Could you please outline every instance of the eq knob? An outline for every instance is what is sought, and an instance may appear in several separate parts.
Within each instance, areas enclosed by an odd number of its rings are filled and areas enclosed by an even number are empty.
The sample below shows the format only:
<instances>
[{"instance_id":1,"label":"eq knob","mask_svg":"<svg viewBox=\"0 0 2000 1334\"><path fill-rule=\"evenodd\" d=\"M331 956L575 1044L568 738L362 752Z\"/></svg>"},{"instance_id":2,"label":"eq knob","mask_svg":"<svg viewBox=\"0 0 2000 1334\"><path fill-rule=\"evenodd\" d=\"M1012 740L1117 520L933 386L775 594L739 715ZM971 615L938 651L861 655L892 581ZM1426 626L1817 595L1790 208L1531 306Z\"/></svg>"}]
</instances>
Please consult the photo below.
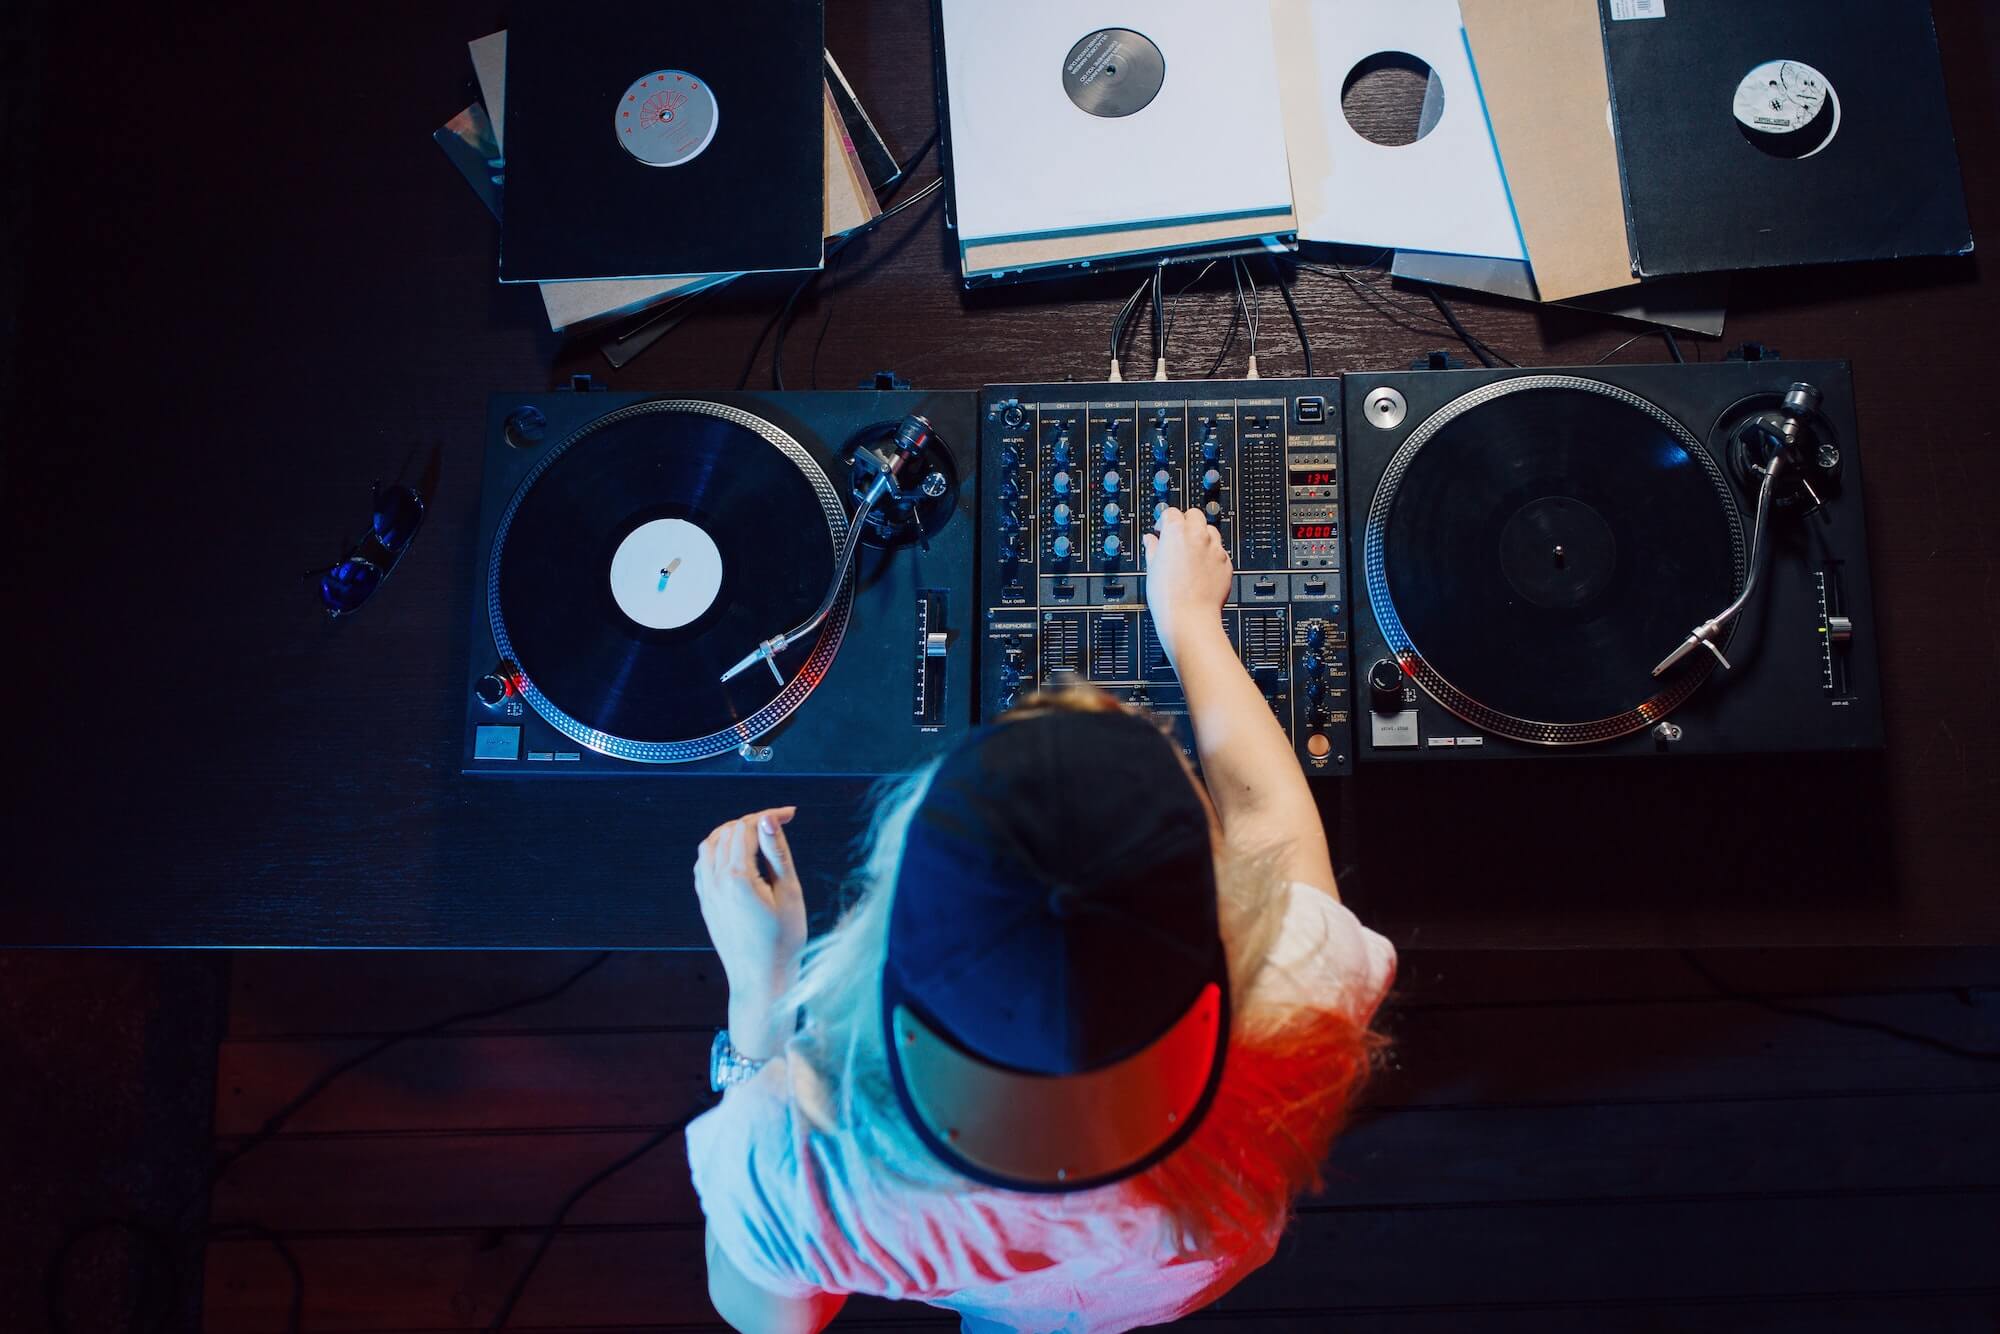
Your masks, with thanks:
<instances>
[{"instance_id":1,"label":"eq knob","mask_svg":"<svg viewBox=\"0 0 2000 1334\"><path fill-rule=\"evenodd\" d=\"M1071 485L1070 475L1065 471L1058 471L1051 479L1051 486L1054 493L1058 495L1065 495L1069 493Z\"/></svg>"},{"instance_id":2,"label":"eq knob","mask_svg":"<svg viewBox=\"0 0 2000 1334\"><path fill-rule=\"evenodd\" d=\"M1305 633L1305 641L1307 648L1311 651L1316 652L1324 645L1325 637L1325 628L1322 622L1315 621L1308 624Z\"/></svg>"},{"instance_id":3,"label":"eq knob","mask_svg":"<svg viewBox=\"0 0 2000 1334\"><path fill-rule=\"evenodd\" d=\"M1202 486L1205 491L1212 493L1218 489L1221 478L1218 470L1210 468L1202 476Z\"/></svg>"},{"instance_id":4,"label":"eq knob","mask_svg":"<svg viewBox=\"0 0 2000 1334\"><path fill-rule=\"evenodd\" d=\"M1383 658L1372 664L1369 673L1370 705L1375 712L1390 715L1401 713L1404 705L1403 674L1401 667L1394 660Z\"/></svg>"},{"instance_id":5,"label":"eq knob","mask_svg":"<svg viewBox=\"0 0 2000 1334\"><path fill-rule=\"evenodd\" d=\"M1052 460L1059 467L1069 465L1073 460L1071 443L1067 434L1059 434L1054 441L1052 449Z\"/></svg>"},{"instance_id":6,"label":"eq knob","mask_svg":"<svg viewBox=\"0 0 2000 1334\"><path fill-rule=\"evenodd\" d=\"M1052 514L1052 521L1057 528L1066 528L1070 525L1071 515L1070 508L1065 504L1057 504L1054 508Z\"/></svg>"},{"instance_id":7,"label":"eq knob","mask_svg":"<svg viewBox=\"0 0 2000 1334\"><path fill-rule=\"evenodd\" d=\"M1121 518L1121 511L1119 505L1115 503L1107 503L1102 512L1105 525L1115 525L1119 523Z\"/></svg>"},{"instance_id":8,"label":"eq knob","mask_svg":"<svg viewBox=\"0 0 2000 1334\"><path fill-rule=\"evenodd\" d=\"M1052 543L1052 552L1057 560L1067 560L1071 556L1073 548L1071 541L1068 537L1058 535Z\"/></svg>"},{"instance_id":9,"label":"eq knob","mask_svg":"<svg viewBox=\"0 0 2000 1334\"><path fill-rule=\"evenodd\" d=\"M1166 502L1155 502L1152 513L1154 526L1157 528L1167 508Z\"/></svg>"},{"instance_id":10,"label":"eq knob","mask_svg":"<svg viewBox=\"0 0 2000 1334\"><path fill-rule=\"evenodd\" d=\"M1152 476L1152 488L1157 495L1164 496L1169 492L1171 484L1171 475L1166 469L1160 469Z\"/></svg>"},{"instance_id":11,"label":"eq knob","mask_svg":"<svg viewBox=\"0 0 2000 1334\"><path fill-rule=\"evenodd\" d=\"M1003 531L1010 533L1018 530L1021 526L1020 516L1017 510L1010 506L1002 510L999 516L1000 525Z\"/></svg>"},{"instance_id":12,"label":"eq knob","mask_svg":"<svg viewBox=\"0 0 2000 1334\"><path fill-rule=\"evenodd\" d=\"M1119 491L1121 483L1120 473L1115 469L1105 471L1102 481L1103 489L1106 494L1114 494Z\"/></svg>"},{"instance_id":13,"label":"eq knob","mask_svg":"<svg viewBox=\"0 0 2000 1334\"><path fill-rule=\"evenodd\" d=\"M1221 507L1218 502L1211 500L1202 507L1202 511L1210 523L1219 525L1219 517L1221 513Z\"/></svg>"},{"instance_id":14,"label":"eq knob","mask_svg":"<svg viewBox=\"0 0 2000 1334\"><path fill-rule=\"evenodd\" d=\"M1106 434L1101 446L1102 457L1107 463L1119 461L1121 453L1121 445L1115 434Z\"/></svg>"},{"instance_id":15,"label":"eq knob","mask_svg":"<svg viewBox=\"0 0 2000 1334\"><path fill-rule=\"evenodd\" d=\"M1003 504L1010 504L1017 500L1020 493L1018 485L1011 476L1004 476L1000 484L999 494Z\"/></svg>"},{"instance_id":16,"label":"eq knob","mask_svg":"<svg viewBox=\"0 0 2000 1334\"><path fill-rule=\"evenodd\" d=\"M1102 547L1103 553L1107 558L1114 559L1118 557L1122 549L1122 542L1117 534L1109 534L1103 540Z\"/></svg>"},{"instance_id":17,"label":"eq knob","mask_svg":"<svg viewBox=\"0 0 2000 1334\"><path fill-rule=\"evenodd\" d=\"M1154 463L1163 465L1168 462L1170 455L1169 445L1164 432L1155 432L1152 439L1151 454Z\"/></svg>"}]
</instances>

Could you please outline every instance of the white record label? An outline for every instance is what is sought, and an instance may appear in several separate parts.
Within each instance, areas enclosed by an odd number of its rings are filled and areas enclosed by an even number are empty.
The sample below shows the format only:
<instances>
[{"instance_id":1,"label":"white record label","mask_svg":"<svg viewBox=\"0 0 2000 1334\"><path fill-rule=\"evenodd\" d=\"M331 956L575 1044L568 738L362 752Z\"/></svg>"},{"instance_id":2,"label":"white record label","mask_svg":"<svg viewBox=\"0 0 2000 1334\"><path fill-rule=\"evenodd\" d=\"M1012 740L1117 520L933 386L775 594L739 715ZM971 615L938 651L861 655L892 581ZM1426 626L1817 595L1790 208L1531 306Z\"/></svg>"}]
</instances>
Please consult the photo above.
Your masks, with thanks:
<instances>
[{"instance_id":1,"label":"white record label","mask_svg":"<svg viewBox=\"0 0 2000 1334\"><path fill-rule=\"evenodd\" d=\"M1735 117L1751 141L1781 156L1808 157L1828 145L1839 128L1839 100L1827 78L1816 68L1798 61L1782 60L1761 63L1744 76L1737 87L1732 103Z\"/></svg>"},{"instance_id":2,"label":"white record label","mask_svg":"<svg viewBox=\"0 0 2000 1334\"><path fill-rule=\"evenodd\" d=\"M723 572L720 551L705 529L681 519L661 519L642 524L625 537L615 552L608 572L612 593L621 611L640 626L656 630L675 629L695 621L713 605L719 592Z\"/></svg>"},{"instance_id":3,"label":"white record label","mask_svg":"<svg viewBox=\"0 0 2000 1334\"><path fill-rule=\"evenodd\" d=\"M700 155L712 143L719 121L719 107L712 90L704 82L685 70L665 69L652 72L633 82L622 94L614 114L614 134L620 144L637 160L650 166L669 167L681 165Z\"/></svg>"}]
</instances>

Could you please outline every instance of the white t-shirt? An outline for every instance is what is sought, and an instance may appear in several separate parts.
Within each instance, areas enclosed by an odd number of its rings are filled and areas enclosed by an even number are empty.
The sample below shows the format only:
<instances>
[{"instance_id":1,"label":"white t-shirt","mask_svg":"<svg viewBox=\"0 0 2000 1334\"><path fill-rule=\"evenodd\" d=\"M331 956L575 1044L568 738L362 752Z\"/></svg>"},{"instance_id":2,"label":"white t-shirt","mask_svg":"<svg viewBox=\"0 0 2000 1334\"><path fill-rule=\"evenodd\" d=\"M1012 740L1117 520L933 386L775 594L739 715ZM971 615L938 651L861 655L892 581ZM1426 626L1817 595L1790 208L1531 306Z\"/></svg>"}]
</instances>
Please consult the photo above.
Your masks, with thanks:
<instances>
[{"instance_id":1,"label":"white t-shirt","mask_svg":"<svg viewBox=\"0 0 2000 1334\"><path fill-rule=\"evenodd\" d=\"M690 1167L713 1241L748 1280L777 1294L800 1298L816 1292L857 1293L924 1302L960 1313L968 1334L1108 1334L1171 1321L1216 1299L1272 1256L1282 1228L1282 1209L1271 1210L1268 1224L1191 1256L1179 1248L1159 1205L1132 1196L1124 1183L1068 1194L1024 1194L963 1182L948 1190L921 1190L881 1177L844 1137L820 1131L794 1109L788 1062L780 1056L689 1126L686 1136ZM1244 1002L1347 1011L1363 1021L1374 1013L1394 978L1394 948L1323 891L1293 884L1279 938Z\"/></svg>"}]
</instances>

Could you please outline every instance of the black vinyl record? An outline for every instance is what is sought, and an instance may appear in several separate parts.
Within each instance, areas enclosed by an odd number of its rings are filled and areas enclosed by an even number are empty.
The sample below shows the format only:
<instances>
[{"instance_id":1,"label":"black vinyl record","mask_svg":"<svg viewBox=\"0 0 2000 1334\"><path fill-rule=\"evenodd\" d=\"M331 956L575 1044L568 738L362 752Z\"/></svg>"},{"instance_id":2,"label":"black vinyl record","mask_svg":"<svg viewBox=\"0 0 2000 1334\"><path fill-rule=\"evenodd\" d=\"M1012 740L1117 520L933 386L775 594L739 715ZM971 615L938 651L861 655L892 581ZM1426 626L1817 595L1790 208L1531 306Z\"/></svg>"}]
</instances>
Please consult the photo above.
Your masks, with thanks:
<instances>
[{"instance_id":1,"label":"black vinyl record","mask_svg":"<svg viewBox=\"0 0 2000 1334\"><path fill-rule=\"evenodd\" d=\"M1645 726L1693 692L1715 663L1700 652L1656 681L1650 670L1699 625L1734 598L1746 567L1742 524L1725 476L1692 435L1661 410L1619 389L1571 377L1540 376L1507 381L1449 404L1412 431L1389 465L1367 518L1365 556L1371 609L1408 672L1443 705L1475 725L1516 739L1555 744L1602 740Z\"/></svg>"},{"instance_id":2,"label":"black vinyl record","mask_svg":"<svg viewBox=\"0 0 2000 1334\"><path fill-rule=\"evenodd\" d=\"M782 684L763 663L724 684L721 674L762 642L803 622L816 610L832 577L845 514L823 470L784 432L740 410L707 403L655 401L612 412L561 443L525 481L500 521L489 572L488 601L496 644L520 669L524 698L550 723L585 746L628 759L676 763L732 750L783 720L811 692L838 646L849 606L844 595L821 631L779 656Z\"/></svg>"},{"instance_id":3,"label":"black vinyl record","mask_svg":"<svg viewBox=\"0 0 2000 1334\"><path fill-rule=\"evenodd\" d=\"M502 282L555 281L818 268L824 227L824 59L821 0L735 0L725 5L629 6L584 0L580 3L526 6L507 34L506 167L500 271Z\"/></svg>"},{"instance_id":4,"label":"black vinyl record","mask_svg":"<svg viewBox=\"0 0 2000 1334\"><path fill-rule=\"evenodd\" d=\"M1610 89L1634 271L1647 277L1774 266L1964 253L1973 246L1930 3L1919 0L1676 0L1636 16L1617 0L1601 0Z\"/></svg>"}]
</instances>

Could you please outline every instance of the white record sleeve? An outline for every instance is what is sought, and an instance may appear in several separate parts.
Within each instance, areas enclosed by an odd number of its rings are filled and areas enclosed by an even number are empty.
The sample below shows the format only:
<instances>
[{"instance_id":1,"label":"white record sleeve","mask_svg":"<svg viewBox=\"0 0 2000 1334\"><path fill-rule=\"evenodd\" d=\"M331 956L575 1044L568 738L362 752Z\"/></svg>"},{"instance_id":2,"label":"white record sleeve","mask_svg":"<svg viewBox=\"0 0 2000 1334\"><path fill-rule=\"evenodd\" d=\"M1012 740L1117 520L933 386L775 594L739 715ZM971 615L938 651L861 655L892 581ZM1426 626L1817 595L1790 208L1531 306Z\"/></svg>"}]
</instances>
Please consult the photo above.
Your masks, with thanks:
<instances>
[{"instance_id":1,"label":"white record sleeve","mask_svg":"<svg viewBox=\"0 0 2000 1334\"><path fill-rule=\"evenodd\" d=\"M1005 0L940 0L956 220L962 242L1289 210L1292 203L1269 12L1262 5L1218 0ZM1065 72L1074 59L1100 62L1080 72L1086 79L1102 71L1103 44L1084 42L1096 33L1136 32L1158 51L1165 74L1140 108L1123 115L1090 114L1066 89Z\"/></svg>"},{"instance_id":2,"label":"white record sleeve","mask_svg":"<svg viewBox=\"0 0 2000 1334\"><path fill-rule=\"evenodd\" d=\"M1457 0L1269 0L1283 99L1283 116L1301 240L1523 260L1527 258L1465 38ZM1369 142L1350 126L1341 103L1348 74L1364 60L1380 53L1407 53L1428 63L1444 91L1442 113L1434 127L1414 143L1391 147Z\"/></svg>"}]
</instances>

